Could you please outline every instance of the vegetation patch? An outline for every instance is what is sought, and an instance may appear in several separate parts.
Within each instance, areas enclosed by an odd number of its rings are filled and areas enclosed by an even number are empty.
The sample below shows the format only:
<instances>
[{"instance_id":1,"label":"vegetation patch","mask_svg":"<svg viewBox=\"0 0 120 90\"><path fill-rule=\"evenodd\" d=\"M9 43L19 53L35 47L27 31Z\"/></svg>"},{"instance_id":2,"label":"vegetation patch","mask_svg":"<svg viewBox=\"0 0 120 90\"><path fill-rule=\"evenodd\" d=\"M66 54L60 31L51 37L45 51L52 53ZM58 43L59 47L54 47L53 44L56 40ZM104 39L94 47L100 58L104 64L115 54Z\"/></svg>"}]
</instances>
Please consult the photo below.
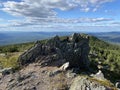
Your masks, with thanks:
<instances>
[{"instance_id":1,"label":"vegetation patch","mask_svg":"<svg viewBox=\"0 0 120 90\"><path fill-rule=\"evenodd\" d=\"M106 78L112 81L113 82L114 82L119 79L120 79L120 46L116 45L110 44L99 39L95 37L91 36L90 39L90 48L91 48L90 52L89 59L91 62L91 68L94 69L95 72L97 69L98 62L101 62L101 64L103 68L104 69L102 69L105 75L105 79Z\"/></svg>"},{"instance_id":2,"label":"vegetation patch","mask_svg":"<svg viewBox=\"0 0 120 90\"><path fill-rule=\"evenodd\" d=\"M19 56L21 53L16 53L12 54L10 53L4 56L0 56L0 66L3 68L7 68L11 67L15 69L18 69L19 67L19 65L17 61Z\"/></svg>"}]
</instances>

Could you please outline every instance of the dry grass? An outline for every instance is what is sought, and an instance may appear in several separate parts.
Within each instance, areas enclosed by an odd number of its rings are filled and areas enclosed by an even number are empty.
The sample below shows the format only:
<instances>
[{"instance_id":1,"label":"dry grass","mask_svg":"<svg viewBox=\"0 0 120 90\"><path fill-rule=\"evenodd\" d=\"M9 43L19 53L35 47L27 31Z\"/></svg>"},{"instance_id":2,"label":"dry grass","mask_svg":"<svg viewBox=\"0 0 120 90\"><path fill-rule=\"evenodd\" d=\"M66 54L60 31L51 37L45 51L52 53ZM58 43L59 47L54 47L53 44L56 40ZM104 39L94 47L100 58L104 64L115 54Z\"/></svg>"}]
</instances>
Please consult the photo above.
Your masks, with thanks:
<instances>
[{"instance_id":1,"label":"dry grass","mask_svg":"<svg viewBox=\"0 0 120 90\"><path fill-rule=\"evenodd\" d=\"M21 53L8 53L4 56L0 56L0 66L3 68L7 68L11 67L15 69L19 67L18 62L17 63L18 57L19 57Z\"/></svg>"}]
</instances>

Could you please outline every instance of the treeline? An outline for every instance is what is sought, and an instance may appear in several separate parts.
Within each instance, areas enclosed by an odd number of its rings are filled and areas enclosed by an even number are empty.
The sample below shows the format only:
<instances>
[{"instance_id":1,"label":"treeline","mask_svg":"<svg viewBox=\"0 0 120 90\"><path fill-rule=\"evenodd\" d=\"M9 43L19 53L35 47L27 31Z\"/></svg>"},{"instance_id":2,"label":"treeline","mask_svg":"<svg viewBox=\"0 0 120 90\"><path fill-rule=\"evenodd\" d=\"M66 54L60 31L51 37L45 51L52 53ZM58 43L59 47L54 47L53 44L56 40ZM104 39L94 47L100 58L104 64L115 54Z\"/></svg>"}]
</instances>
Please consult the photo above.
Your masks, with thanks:
<instances>
[{"instance_id":1,"label":"treeline","mask_svg":"<svg viewBox=\"0 0 120 90\"><path fill-rule=\"evenodd\" d=\"M12 45L0 46L0 53L9 53L18 52L22 52L28 49L34 45L34 44L35 43L32 42L28 43L16 44Z\"/></svg>"}]
</instances>

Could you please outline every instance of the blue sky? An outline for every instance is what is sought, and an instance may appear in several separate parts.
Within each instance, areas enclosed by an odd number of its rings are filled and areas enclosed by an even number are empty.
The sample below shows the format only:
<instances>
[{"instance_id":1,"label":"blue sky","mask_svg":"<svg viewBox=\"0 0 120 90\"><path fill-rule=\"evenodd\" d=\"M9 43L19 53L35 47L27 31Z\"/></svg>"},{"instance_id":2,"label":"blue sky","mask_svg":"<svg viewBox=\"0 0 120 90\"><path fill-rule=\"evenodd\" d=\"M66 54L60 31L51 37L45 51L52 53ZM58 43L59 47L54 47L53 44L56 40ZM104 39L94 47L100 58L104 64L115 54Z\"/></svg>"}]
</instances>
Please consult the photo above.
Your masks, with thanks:
<instances>
[{"instance_id":1,"label":"blue sky","mask_svg":"<svg viewBox=\"0 0 120 90\"><path fill-rule=\"evenodd\" d=\"M120 31L120 0L0 0L0 31L73 31L92 32L105 32L116 31Z\"/></svg>"}]
</instances>

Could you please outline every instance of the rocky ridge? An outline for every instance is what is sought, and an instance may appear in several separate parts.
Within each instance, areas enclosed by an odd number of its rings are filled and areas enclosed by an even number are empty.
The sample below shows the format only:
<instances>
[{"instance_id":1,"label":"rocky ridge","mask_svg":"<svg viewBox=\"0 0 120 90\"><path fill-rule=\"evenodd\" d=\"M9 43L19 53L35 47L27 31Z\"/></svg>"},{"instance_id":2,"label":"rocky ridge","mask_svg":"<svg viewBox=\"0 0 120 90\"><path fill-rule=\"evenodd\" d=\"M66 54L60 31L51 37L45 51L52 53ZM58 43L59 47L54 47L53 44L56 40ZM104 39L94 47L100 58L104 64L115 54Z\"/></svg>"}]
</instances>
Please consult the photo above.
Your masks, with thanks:
<instances>
[{"instance_id":1,"label":"rocky ridge","mask_svg":"<svg viewBox=\"0 0 120 90\"><path fill-rule=\"evenodd\" d=\"M66 39L60 40L61 39L57 36L56 36L48 40L43 44L38 42L36 42L35 46L30 49L24 53L20 56L18 61L21 66L23 66L33 62L40 62L42 66L58 66L58 67L62 65L67 62L71 63L70 64L70 67L77 67L87 69L89 69L89 64L88 55L90 50L89 43L89 37L86 35L74 33L72 36L68 37L64 38Z\"/></svg>"},{"instance_id":2,"label":"rocky ridge","mask_svg":"<svg viewBox=\"0 0 120 90\"><path fill-rule=\"evenodd\" d=\"M108 85L101 84L101 79L99 79L99 75L100 77L102 72L98 75L89 76L89 69L90 71L88 55L90 50L89 43L89 36L87 35L75 33L72 36L61 39L60 37L56 36L48 40L44 43L38 42L35 43L34 47L31 48L21 55L18 60L20 67L22 67L22 69L14 73L9 73L8 75L8 72L11 72L11 69L6 69L3 71L1 71L5 73L4 74L0 76L0 90L117 90L117 88L114 88L114 84ZM88 78L94 78L95 76L95 81L92 81ZM102 80L103 81L104 81L103 77ZM87 77L85 76L88 75Z\"/></svg>"}]
</instances>

